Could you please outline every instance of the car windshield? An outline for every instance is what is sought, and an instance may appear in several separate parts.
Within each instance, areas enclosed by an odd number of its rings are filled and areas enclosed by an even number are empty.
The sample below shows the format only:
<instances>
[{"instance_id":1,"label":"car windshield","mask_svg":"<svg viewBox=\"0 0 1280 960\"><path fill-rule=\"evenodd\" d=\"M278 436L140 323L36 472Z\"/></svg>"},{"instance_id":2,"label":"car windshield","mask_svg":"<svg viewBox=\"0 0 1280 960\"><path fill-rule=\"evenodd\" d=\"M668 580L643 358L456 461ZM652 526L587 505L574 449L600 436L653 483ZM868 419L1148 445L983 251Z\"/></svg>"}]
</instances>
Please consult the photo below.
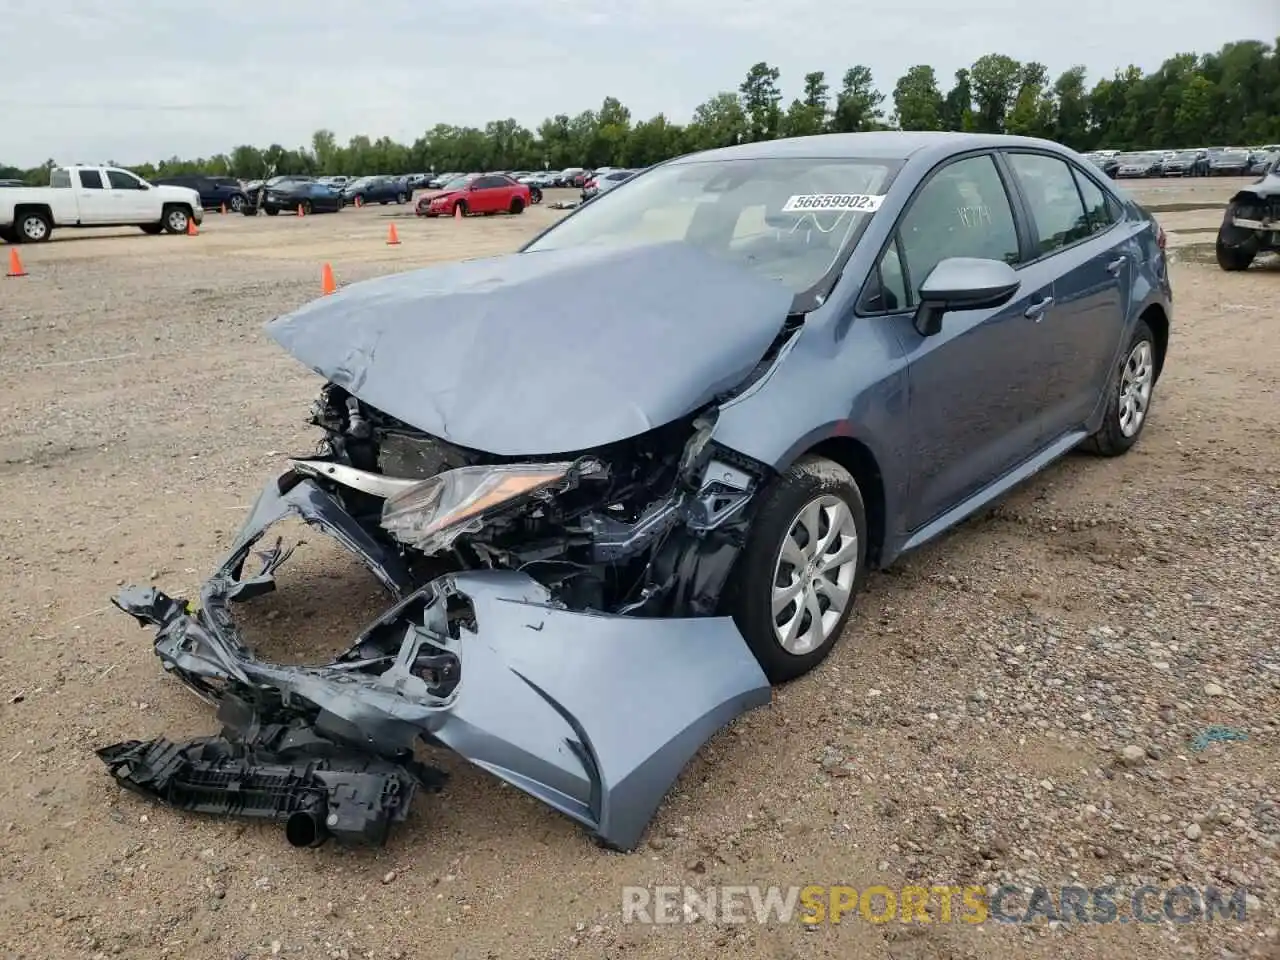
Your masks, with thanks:
<instances>
[{"instance_id":1,"label":"car windshield","mask_svg":"<svg viewBox=\"0 0 1280 960\"><path fill-rule=\"evenodd\" d=\"M1225 161L1243 161L1248 155L1242 151L1225 151L1220 155L1219 159Z\"/></svg>"},{"instance_id":2,"label":"car windshield","mask_svg":"<svg viewBox=\"0 0 1280 960\"><path fill-rule=\"evenodd\" d=\"M458 190L463 189L476 178L469 175L452 179L445 183L444 189L449 190Z\"/></svg>"},{"instance_id":3,"label":"car windshield","mask_svg":"<svg viewBox=\"0 0 1280 960\"><path fill-rule=\"evenodd\" d=\"M1198 158L1198 153L1195 151L1182 151L1175 154L1172 159L1176 161L1193 161Z\"/></svg>"},{"instance_id":4,"label":"car windshield","mask_svg":"<svg viewBox=\"0 0 1280 960\"><path fill-rule=\"evenodd\" d=\"M769 158L695 161L663 165L628 179L625 185L607 192L549 230L525 249L529 252L601 245L638 246L682 241L786 284L800 300L810 300L842 254L861 233L902 163L896 160L806 158Z\"/></svg>"}]
</instances>

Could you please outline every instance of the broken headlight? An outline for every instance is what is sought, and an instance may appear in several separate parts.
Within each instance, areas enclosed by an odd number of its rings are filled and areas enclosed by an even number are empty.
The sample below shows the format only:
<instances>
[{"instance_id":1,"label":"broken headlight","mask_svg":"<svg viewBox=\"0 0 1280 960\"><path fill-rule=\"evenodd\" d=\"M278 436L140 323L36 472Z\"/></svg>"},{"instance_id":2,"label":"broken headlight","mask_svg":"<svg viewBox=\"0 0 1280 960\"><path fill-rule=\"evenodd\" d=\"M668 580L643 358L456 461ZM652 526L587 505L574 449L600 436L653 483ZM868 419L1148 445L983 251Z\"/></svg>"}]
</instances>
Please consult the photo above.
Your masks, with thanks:
<instances>
[{"instance_id":1,"label":"broken headlight","mask_svg":"<svg viewBox=\"0 0 1280 960\"><path fill-rule=\"evenodd\" d=\"M383 505L381 526L398 541L430 555L448 548L458 536L479 531L487 523L487 516L497 509L569 485L575 463L559 463L464 467L444 472L387 498Z\"/></svg>"}]
</instances>

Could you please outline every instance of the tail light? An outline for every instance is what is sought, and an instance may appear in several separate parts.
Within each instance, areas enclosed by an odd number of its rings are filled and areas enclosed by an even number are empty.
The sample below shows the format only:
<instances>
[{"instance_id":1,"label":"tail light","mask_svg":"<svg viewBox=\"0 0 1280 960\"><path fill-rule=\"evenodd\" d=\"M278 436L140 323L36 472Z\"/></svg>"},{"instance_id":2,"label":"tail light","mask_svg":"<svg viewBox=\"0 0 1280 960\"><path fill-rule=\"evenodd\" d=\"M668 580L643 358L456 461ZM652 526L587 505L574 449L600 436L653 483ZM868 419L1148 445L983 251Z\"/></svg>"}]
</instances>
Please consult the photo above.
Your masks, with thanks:
<instances>
[{"instance_id":1,"label":"tail light","mask_svg":"<svg viewBox=\"0 0 1280 960\"><path fill-rule=\"evenodd\" d=\"M1156 221L1155 225L1156 231L1156 243L1158 248L1162 251L1166 250L1167 239L1165 232L1160 224Z\"/></svg>"}]
</instances>

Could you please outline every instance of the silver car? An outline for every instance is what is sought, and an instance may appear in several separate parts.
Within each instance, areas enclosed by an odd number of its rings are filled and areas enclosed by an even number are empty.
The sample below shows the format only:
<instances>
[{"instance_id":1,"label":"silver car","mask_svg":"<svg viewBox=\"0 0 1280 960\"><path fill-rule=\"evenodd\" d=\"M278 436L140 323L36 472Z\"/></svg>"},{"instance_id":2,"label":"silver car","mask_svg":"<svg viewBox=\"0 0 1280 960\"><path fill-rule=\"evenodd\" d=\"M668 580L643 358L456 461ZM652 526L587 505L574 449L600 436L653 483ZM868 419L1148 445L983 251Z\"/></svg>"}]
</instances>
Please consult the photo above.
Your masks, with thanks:
<instances>
[{"instance_id":1,"label":"silver car","mask_svg":"<svg viewBox=\"0 0 1280 960\"><path fill-rule=\"evenodd\" d=\"M603 173L599 173L588 180L584 186L581 196L582 201L585 202L616 187L621 183L633 177L637 171L626 169L616 169Z\"/></svg>"}]
</instances>

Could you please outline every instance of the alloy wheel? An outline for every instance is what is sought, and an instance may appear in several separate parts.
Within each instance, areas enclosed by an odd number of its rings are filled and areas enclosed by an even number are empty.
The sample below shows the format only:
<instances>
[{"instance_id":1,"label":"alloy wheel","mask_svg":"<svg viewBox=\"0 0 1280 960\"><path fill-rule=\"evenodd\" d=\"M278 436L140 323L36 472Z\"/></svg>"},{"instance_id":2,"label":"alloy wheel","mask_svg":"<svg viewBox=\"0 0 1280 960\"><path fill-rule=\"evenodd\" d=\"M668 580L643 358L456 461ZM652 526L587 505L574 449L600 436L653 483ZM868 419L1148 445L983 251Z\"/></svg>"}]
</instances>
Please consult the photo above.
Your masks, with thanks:
<instances>
[{"instance_id":1,"label":"alloy wheel","mask_svg":"<svg viewBox=\"0 0 1280 960\"><path fill-rule=\"evenodd\" d=\"M802 655L820 647L831 635L849 602L858 571L859 544L855 519L848 505L838 496L825 494L810 501L795 516L781 545L775 564L772 600L773 628L778 643L790 654Z\"/></svg>"},{"instance_id":2,"label":"alloy wheel","mask_svg":"<svg viewBox=\"0 0 1280 960\"><path fill-rule=\"evenodd\" d=\"M1119 423L1122 434L1126 437L1134 437L1141 428L1148 410L1154 382L1154 368L1152 347L1149 341L1143 340L1134 346L1127 359L1122 371L1119 404Z\"/></svg>"}]
</instances>

